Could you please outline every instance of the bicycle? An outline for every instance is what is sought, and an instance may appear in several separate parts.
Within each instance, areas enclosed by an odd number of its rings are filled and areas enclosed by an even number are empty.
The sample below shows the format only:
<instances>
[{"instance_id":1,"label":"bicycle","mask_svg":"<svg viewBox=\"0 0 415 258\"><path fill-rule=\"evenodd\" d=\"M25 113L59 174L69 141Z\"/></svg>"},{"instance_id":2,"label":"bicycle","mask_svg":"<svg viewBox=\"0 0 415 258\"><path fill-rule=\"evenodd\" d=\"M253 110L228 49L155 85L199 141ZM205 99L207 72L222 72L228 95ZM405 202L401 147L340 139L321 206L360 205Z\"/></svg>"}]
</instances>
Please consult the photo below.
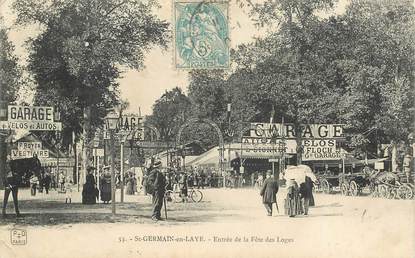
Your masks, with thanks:
<instances>
[{"instance_id":1,"label":"bicycle","mask_svg":"<svg viewBox=\"0 0 415 258\"><path fill-rule=\"evenodd\" d=\"M187 196L182 196L182 194L180 190L167 190L165 194L165 197L167 201L172 201L177 203L182 202L189 199L189 196L192 201L197 203L202 201L203 197L203 193L198 189L190 188L188 190Z\"/></svg>"}]
</instances>

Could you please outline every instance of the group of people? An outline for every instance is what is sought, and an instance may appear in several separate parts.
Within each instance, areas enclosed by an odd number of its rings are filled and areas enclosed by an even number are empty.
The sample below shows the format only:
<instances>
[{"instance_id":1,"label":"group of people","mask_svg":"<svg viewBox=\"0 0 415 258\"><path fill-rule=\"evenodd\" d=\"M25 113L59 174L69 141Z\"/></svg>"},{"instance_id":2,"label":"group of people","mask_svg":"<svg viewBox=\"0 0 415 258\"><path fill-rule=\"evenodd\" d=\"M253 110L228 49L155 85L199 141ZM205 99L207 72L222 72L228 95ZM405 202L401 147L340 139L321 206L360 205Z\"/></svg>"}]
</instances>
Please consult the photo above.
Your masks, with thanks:
<instances>
[{"instance_id":1,"label":"group of people","mask_svg":"<svg viewBox=\"0 0 415 258\"><path fill-rule=\"evenodd\" d=\"M287 182L287 192L286 197L284 201L284 214L290 217L294 217L297 215L308 215L309 209L310 206L314 206L314 199L312 191L313 187L313 182L309 176L305 176L304 181L299 184L293 179L289 179ZM273 210L273 204L275 203L278 210L277 195L279 188L279 184L277 178L276 180L269 169L266 174L266 178L263 183L260 193L262 197L262 201L266 209L268 216L272 216Z\"/></svg>"},{"instance_id":2,"label":"group of people","mask_svg":"<svg viewBox=\"0 0 415 258\"><path fill-rule=\"evenodd\" d=\"M98 189L95 176L94 174L95 168L91 166L87 168L87 173L85 181L82 192L82 204L95 204L101 196L101 200L104 204L108 204L111 200L111 175L109 170L110 166L103 166L103 173L99 177L99 189Z\"/></svg>"}]
</instances>

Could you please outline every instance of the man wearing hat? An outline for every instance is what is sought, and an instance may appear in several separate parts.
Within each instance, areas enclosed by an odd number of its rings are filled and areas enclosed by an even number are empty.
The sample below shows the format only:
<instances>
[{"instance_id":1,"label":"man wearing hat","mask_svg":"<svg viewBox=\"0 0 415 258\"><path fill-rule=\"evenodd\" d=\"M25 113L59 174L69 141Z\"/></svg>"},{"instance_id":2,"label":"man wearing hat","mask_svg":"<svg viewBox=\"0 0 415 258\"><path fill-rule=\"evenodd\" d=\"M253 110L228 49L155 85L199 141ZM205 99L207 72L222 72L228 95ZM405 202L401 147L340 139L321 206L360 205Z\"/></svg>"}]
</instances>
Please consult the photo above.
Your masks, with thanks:
<instances>
[{"instance_id":1,"label":"man wearing hat","mask_svg":"<svg viewBox=\"0 0 415 258\"><path fill-rule=\"evenodd\" d=\"M145 186L149 189L146 191L152 194L152 198L153 210L152 219L156 221L161 220L161 210L162 208L165 191L166 184L166 180L165 176L161 173L160 169L162 165L161 161L160 160L156 160L153 165L153 168L150 173L147 180L147 185Z\"/></svg>"},{"instance_id":2,"label":"man wearing hat","mask_svg":"<svg viewBox=\"0 0 415 258\"><path fill-rule=\"evenodd\" d=\"M272 205L273 203L277 203L276 195L278 191L278 183L276 179L272 176L272 174L271 170L268 170L266 174L267 179L264 182L260 193L261 197L262 195L263 203L267 211L267 216L272 216Z\"/></svg>"}]
</instances>

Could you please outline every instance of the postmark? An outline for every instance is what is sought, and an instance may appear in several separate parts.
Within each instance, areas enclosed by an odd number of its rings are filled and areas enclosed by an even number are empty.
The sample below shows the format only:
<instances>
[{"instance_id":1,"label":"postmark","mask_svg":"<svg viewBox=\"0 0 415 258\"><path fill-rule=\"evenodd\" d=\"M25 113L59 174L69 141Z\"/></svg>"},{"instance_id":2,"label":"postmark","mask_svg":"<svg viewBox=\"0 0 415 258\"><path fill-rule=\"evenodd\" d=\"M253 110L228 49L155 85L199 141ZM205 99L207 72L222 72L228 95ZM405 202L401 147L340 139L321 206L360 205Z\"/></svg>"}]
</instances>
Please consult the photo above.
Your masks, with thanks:
<instances>
[{"instance_id":1,"label":"postmark","mask_svg":"<svg viewBox=\"0 0 415 258\"><path fill-rule=\"evenodd\" d=\"M11 244L14 245L26 245L27 243L27 231L23 229L19 229L15 228L10 230Z\"/></svg>"},{"instance_id":2,"label":"postmark","mask_svg":"<svg viewBox=\"0 0 415 258\"><path fill-rule=\"evenodd\" d=\"M224 69L228 68L230 63L229 50L229 27L228 23L229 9L229 3L226 1L204 1L174 0L175 48L175 52L174 59L176 68L181 69Z\"/></svg>"}]
</instances>

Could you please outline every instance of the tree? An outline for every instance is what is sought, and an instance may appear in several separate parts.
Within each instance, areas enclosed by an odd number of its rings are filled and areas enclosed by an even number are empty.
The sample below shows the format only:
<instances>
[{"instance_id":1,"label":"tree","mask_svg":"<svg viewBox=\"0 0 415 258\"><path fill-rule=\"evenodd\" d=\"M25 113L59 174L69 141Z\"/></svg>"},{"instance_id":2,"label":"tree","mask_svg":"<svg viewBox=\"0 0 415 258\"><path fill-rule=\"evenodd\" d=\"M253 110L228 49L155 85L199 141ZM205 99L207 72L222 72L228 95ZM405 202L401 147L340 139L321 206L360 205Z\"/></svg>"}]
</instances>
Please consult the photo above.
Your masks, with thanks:
<instances>
[{"instance_id":1,"label":"tree","mask_svg":"<svg viewBox=\"0 0 415 258\"><path fill-rule=\"evenodd\" d=\"M18 92L22 83L21 77L22 75L22 68L18 64L18 58L14 54L14 48L13 44L9 41L8 36L8 30L5 25L1 16L0 19L0 110L7 110L7 104L16 100L18 96ZM5 141L7 134L4 132L0 132L0 187L3 187L3 180L5 173L5 163L7 152L7 145ZM2 117L6 114L0 114L1 118L7 120L7 117Z\"/></svg>"},{"instance_id":2,"label":"tree","mask_svg":"<svg viewBox=\"0 0 415 258\"><path fill-rule=\"evenodd\" d=\"M166 141L174 141L177 133L180 127L188 118L191 104L189 99L182 91L180 87L176 87L171 90L166 92L157 100L153 106L153 110L152 114L146 118L146 122L154 126L159 130L160 134L161 140Z\"/></svg>"},{"instance_id":3,"label":"tree","mask_svg":"<svg viewBox=\"0 0 415 258\"><path fill-rule=\"evenodd\" d=\"M77 135L82 133L84 142L86 147L91 133L90 126L100 126L108 110L119 102L119 93L117 80L121 75L121 68L125 67L138 70L142 69L145 54L154 46L166 47L168 36L168 23L160 20L152 14L152 10L156 5L156 1L150 1L146 3L136 0L94 0L90 1L72 0L47 1L40 4L35 0L24 0L14 2L14 8L18 13L17 23L22 25L35 23L41 25L42 31L32 42L30 47L29 68L38 86L35 99L36 104L55 105L61 110L64 127L64 139L74 131ZM86 150L83 159L87 161Z\"/></svg>"}]
</instances>

